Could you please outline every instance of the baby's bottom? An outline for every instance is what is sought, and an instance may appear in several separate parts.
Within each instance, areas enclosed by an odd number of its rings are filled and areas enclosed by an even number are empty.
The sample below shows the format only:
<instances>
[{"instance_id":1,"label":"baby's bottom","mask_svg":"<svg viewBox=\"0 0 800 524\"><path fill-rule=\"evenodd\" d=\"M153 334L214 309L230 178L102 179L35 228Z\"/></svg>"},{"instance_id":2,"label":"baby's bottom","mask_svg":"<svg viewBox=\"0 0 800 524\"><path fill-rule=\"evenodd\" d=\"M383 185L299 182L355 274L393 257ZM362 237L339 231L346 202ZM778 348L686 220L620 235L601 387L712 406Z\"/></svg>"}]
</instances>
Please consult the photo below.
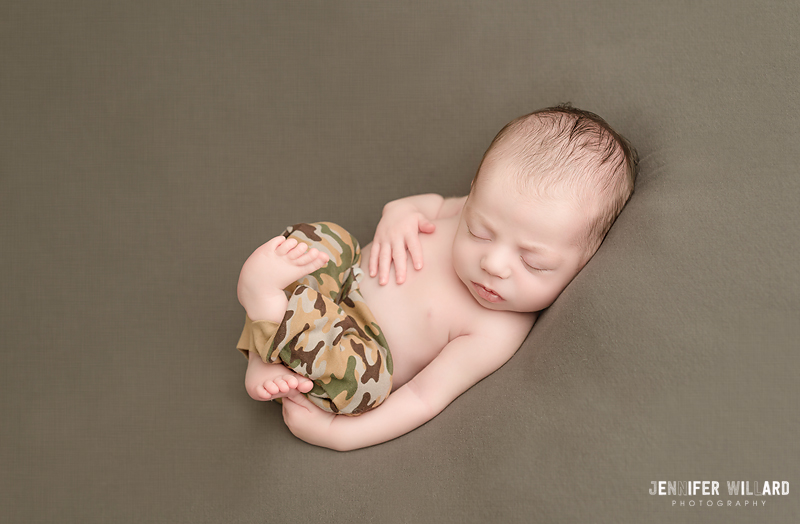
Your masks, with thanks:
<instances>
[{"instance_id":1,"label":"baby's bottom","mask_svg":"<svg viewBox=\"0 0 800 524\"><path fill-rule=\"evenodd\" d=\"M267 321L251 321L248 317L237 347L244 352L257 351L264 362L282 363L294 372L311 379L315 386L306 394L314 404L327 411L340 414L358 415L376 407L385 400L391 390L392 361L391 354L381 331L358 289L363 273L359 267L360 249L356 240L340 226L330 223L297 224L284 231L284 237L294 238L329 255L329 264L286 287L289 302L285 316L280 324Z\"/></svg>"}]
</instances>

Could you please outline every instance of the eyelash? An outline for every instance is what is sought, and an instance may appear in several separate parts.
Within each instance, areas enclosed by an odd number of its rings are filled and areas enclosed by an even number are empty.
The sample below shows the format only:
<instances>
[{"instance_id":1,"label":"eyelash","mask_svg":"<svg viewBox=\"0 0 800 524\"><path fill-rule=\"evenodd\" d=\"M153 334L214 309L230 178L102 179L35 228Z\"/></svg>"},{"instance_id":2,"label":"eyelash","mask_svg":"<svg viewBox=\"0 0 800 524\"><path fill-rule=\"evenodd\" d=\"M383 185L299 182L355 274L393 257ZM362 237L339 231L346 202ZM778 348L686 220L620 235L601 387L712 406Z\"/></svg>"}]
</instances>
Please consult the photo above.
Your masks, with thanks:
<instances>
[{"instance_id":1,"label":"eyelash","mask_svg":"<svg viewBox=\"0 0 800 524\"><path fill-rule=\"evenodd\" d=\"M546 269L542 269L534 267L525 262L524 258L520 257L521 260L524 265L528 268L533 271L539 272L543 272L547 271Z\"/></svg>"},{"instance_id":2,"label":"eyelash","mask_svg":"<svg viewBox=\"0 0 800 524\"><path fill-rule=\"evenodd\" d=\"M467 227L468 233L473 237L477 239L484 240L491 240L486 238L480 237L474 234L469 227L468 225Z\"/></svg>"}]
</instances>

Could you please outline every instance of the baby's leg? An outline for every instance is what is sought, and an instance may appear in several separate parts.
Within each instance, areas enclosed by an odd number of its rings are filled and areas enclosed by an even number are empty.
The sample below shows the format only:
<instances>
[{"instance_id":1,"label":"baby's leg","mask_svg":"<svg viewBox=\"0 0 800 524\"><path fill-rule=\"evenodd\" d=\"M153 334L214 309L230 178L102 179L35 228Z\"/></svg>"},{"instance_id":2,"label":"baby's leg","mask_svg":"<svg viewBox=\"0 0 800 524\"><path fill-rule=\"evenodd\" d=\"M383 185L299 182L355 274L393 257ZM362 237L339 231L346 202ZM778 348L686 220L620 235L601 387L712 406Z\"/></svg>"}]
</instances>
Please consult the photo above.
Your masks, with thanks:
<instances>
[{"instance_id":1,"label":"baby's leg","mask_svg":"<svg viewBox=\"0 0 800 524\"><path fill-rule=\"evenodd\" d=\"M292 225L282 236L275 238L254 252L243 268L239 283L239 298L249 315L237 347L247 353L249 361L246 384L249 395L258 400L265 400L307 392L311 401L326 411L352 415L360 414L379 405L391 390L391 356L379 328L358 291L360 249L355 238L339 226L329 223ZM283 288L290 285L294 284L288 301Z\"/></svg>"},{"instance_id":2,"label":"baby's leg","mask_svg":"<svg viewBox=\"0 0 800 524\"><path fill-rule=\"evenodd\" d=\"M288 302L283 289L293 282L323 267L328 261L328 255L295 240L277 236L258 248L246 261L241 272L237 290L238 298L252 320L267 320L279 324L285 315ZM245 381L246 388L251 397L257 400L270 400L285 396L295 390L305 393L313 388L312 381L293 372L280 363L264 363L256 352L251 351Z\"/></svg>"},{"instance_id":3,"label":"baby's leg","mask_svg":"<svg viewBox=\"0 0 800 524\"><path fill-rule=\"evenodd\" d=\"M246 390L253 399L266 401L286 396L295 390L305 394L315 386L311 380L295 373L282 364L278 363L264 363L255 351L251 351L245 381Z\"/></svg>"},{"instance_id":4,"label":"baby's leg","mask_svg":"<svg viewBox=\"0 0 800 524\"><path fill-rule=\"evenodd\" d=\"M251 320L268 320L279 324L284 316L288 302L283 290L291 283L323 267L328 262L328 255L320 252L315 248L308 249L308 244L300 243L296 239L277 236L258 248L246 261L241 271L236 294Z\"/></svg>"},{"instance_id":5,"label":"baby's leg","mask_svg":"<svg viewBox=\"0 0 800 524\"><path fill-rule=\"evenodd\" d=\"M278 330L273 332L265 323L254 323L252 334L259 339L242 345L246 348L256 347L264 360L271 362L281 361L294 371L313 381L314 387L307 393L310 401L326 411L348 415L360 414L379 405L391 390L391 356L381 332L358 290L360 250L356 239L340 226L330 223L299 224L287 229L287 237L314 246L328 254L330 260L323 268L298 281L289 298L286 315Z\"/></svg>"}]
</instances>

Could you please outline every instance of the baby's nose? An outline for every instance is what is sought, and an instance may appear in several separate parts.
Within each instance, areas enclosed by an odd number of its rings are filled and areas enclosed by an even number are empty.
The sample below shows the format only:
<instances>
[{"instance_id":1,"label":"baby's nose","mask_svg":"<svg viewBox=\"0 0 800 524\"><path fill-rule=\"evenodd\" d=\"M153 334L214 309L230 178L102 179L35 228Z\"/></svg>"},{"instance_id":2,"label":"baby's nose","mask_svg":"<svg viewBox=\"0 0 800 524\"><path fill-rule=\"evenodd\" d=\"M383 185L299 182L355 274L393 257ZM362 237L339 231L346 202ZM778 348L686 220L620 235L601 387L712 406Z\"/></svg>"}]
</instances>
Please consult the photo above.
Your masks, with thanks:
<instances>
[{"instance_id":1,"label":"baby's nose","mask_svg":"<svg viewBox=\"0 0 800 524\"><path fill-rule=\"evenodd\" d=\"M507 264L504 262L504 258L497 253L489 253L482 258L481 263L481 268L489 274L498 278L505 279L509 277L511 273L511 271Z\"/></svg>"}]
</instances>

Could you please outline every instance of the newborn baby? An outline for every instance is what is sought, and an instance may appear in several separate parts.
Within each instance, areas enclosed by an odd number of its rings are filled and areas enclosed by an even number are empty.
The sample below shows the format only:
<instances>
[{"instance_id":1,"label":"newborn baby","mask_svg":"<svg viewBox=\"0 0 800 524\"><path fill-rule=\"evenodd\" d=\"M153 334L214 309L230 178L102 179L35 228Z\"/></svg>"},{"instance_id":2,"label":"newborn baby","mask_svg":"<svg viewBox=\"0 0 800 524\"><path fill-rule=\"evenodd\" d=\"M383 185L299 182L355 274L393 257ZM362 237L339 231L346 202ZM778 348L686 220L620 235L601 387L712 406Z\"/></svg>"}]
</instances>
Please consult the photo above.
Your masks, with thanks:
<instances>
[{"instance_id":1,"label":"newborn baby","mask_svg":"<svg viewBox=\"0 0 800 524\"><path fill-rule=\"evenodd\" d=\"M549 306L591 258L633 191L638 159L634 148L597 115L565 105L521 116L503 128L487 149L467 197L445 199L437 195L417 195L386 204L373 242L360 251L355 239L335 223L299 224L258 248L243 264L237 291L248 318L238 346L249 359L245 382L248 393L256 400L282 399L284 420L294 435L310 443L338 450L356 449L386 441L410 431L436 416L455 398L508 361L523 342L541 310ZM416 270L406 271L410 261Z\"/></svg>"}]
</instances>

